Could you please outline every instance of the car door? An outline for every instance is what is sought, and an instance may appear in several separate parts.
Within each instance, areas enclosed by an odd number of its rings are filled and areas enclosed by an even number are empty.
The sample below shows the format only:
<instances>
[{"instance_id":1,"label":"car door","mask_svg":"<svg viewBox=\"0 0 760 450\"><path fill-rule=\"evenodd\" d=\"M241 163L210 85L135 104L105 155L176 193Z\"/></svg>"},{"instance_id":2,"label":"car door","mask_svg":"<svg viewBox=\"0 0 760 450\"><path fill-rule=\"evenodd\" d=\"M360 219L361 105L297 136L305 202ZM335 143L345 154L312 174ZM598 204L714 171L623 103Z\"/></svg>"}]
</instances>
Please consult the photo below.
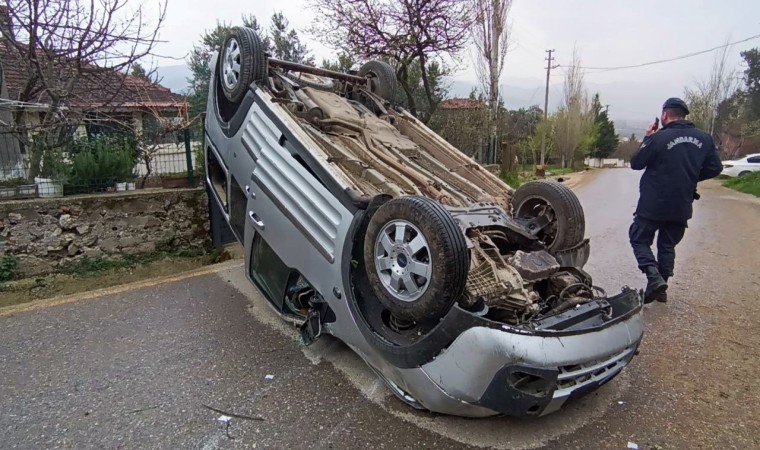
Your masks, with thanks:
<instances>
[{"instance_id":1,"label":"car door","mask_svg":"<svg viewBox=\"0 0 760 450\"><path fill-rule=\"evenodd\" d=\"M344 244L353 216L303 163L287 148L296 145L294 134L289 132L287 127L298 126L275 106L258 96L242 130L239 150L252 162L246 185L247 201L245 236L245 245L248 277L268 295L276 307L281 307L282 281L301 276L323 296L340 294L342 289L341 274Z\"/></svg>"}]
</instances>

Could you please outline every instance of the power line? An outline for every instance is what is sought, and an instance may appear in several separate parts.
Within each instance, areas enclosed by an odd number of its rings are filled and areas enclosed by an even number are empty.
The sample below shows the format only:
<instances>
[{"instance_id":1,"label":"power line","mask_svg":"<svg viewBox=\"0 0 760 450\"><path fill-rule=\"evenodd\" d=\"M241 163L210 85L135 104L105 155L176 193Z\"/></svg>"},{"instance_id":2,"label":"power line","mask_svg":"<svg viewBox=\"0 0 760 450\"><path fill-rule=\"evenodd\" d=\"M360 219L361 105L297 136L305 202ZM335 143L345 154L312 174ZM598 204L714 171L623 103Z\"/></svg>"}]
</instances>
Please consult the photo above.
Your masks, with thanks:
<instances>
[{"instance_id":1,"label":"power line","mask_svg":"<svg viewBox=\"0 0 760 450\"><path fill-rule=\"evenodd\" d=\"M611 67L579 67L577 68L589 70L610 71L642 67L671 62L693 57L737 44L746 42L755 39L760 38L760 34L759 34L734 42L725 44L708 49L672 58L631 65ZM560 67L573 67L568 65L563 65Z\"/></svg>"}]
</instances>

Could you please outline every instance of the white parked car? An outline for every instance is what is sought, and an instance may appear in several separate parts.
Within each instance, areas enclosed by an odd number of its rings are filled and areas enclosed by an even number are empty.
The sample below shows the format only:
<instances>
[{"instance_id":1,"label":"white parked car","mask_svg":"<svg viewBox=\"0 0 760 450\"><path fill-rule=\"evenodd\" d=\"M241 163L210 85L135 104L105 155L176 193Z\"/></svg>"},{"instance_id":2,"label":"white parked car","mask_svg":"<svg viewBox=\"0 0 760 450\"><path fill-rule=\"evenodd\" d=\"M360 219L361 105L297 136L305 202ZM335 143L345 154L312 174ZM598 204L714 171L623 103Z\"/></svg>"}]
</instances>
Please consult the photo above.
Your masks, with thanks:
<instances>
[{"instance_id":1,"label":"white parked car","mask_svg":"<svg viewBox=\"0 0 760 450\"><path fill-rule=\"evenodd\" d=\"M760 171L760 153L751 154L737 160L725 161L723 163L724 170L723 170L722 174L732 177L742 176L750 174L752 172L756 172Z\"/></svg>"}]
</instances>

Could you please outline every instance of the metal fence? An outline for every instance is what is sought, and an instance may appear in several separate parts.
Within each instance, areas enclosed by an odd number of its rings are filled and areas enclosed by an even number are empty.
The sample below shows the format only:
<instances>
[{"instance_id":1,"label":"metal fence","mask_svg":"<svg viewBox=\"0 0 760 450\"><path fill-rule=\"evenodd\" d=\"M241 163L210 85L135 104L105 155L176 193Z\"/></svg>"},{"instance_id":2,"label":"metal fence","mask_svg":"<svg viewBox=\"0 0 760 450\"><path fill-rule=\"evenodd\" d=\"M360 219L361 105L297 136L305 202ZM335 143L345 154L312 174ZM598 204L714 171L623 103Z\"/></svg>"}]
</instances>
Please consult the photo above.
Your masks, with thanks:
<instances>
[{"instance_id":1,"label":"metal fence","mask_svg":"<svg viewBox=\"0 0 760 450\"><path fill-rule=\"evenodd\" d=\"M16 133L0 129L0 201L36 197L55 197L104 192L117 192L140 189L193 187L199 185L203 169L203 139L202 120L198 119L190 125L149 136L129 131L99 128L97 133L83 132L80 126L62 140L57 134L53 145L49 144L50 136L43 142L33 131L21 136Z\"/></svg>"}]
</instances>

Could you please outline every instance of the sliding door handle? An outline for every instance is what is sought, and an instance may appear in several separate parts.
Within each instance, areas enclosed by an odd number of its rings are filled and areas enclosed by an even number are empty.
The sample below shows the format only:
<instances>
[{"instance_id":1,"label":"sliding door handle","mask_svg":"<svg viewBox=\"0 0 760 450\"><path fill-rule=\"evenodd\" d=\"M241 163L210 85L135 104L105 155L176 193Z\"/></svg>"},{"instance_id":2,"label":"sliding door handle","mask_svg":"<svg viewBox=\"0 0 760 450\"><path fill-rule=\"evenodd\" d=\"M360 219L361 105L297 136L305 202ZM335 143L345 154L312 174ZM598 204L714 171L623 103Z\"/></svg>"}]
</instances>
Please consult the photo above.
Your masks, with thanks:
<instances>
[{"instance_id":1,"label":"sliding door handle","mask_svg":"<svg viewBox=\"0 0 760 450\"><path fill-rule=\"evenodd\" d=\"M253 224L257 226L258 228L263 230L265 226L264 224L255 212L251 211L249 211L248 216L249 214L249 218L253 223Z\"/></svg>"}]
</instances>

